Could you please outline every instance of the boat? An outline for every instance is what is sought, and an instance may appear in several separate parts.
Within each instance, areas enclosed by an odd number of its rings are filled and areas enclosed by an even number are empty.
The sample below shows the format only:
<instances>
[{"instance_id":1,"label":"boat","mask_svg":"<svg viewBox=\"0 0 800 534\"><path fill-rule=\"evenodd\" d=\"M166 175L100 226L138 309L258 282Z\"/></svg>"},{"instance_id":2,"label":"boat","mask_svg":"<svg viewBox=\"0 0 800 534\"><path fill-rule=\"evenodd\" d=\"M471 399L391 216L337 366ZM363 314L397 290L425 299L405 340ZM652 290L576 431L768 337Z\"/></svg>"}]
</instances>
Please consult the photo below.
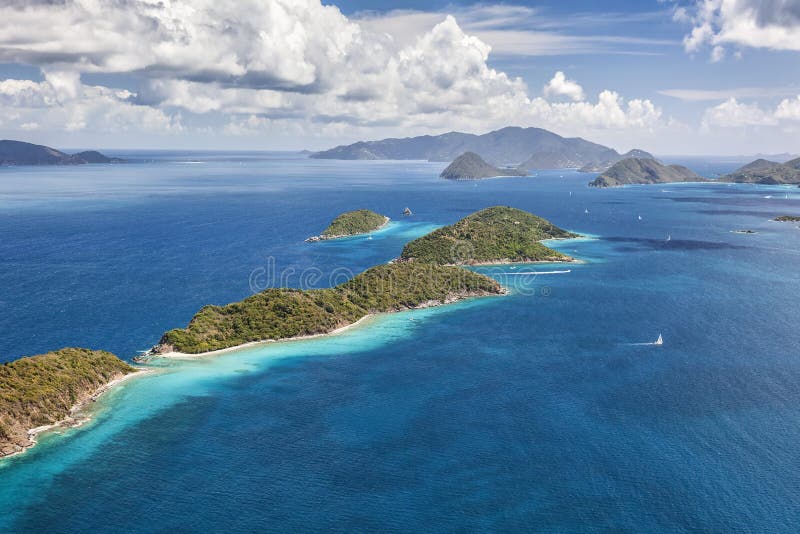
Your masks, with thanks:
<instances>
[{"instance_id":1,"label":"boat","mask_svg":"<svg viewBox=\"0 0 800 534\"><path fill-rule=\"evenodd\" d=\"M663 338L661 334L662 333L660 333L657 340L652 344L659 346L663 345Z\"/></svg>"},{"instance_id":2,"label":"boat","mask_svg":"<svg viewBox=\"0 0 800 534\"><path fill-rule=\"evenodd\" d=\"M403 215L405 216L409 216L413 214L409 207L406 207L403 211Z\"/></svg>"},{"instance_id":3,"label":"boat","mask_svg":"<svg viewBox=\"0 0 800 534\"><path fill-rule=\"evenodd\" d=\"M671 241L671 235L672 234L668 235L668 237L666 241L668 242Z\"/></svg>"},{"instance_id":4,"label":"boat","mask_svg":"<svg viewBox=\"0 0 800 534\"><path fill-rule=\"evenodd\" d=\"M638 219L638 220L642 220L642 218L639 214Z\"/></svg>"},{"instance_id":5,"label":"boat","mask_svg":"<svg viewBox=\"0 0 800 534\"><path fill-rule=\"evenodd\" d=\"M589 213L589 210L587 209L585 209L584 213L587 214Z\"/></svg>"}]
</instances>

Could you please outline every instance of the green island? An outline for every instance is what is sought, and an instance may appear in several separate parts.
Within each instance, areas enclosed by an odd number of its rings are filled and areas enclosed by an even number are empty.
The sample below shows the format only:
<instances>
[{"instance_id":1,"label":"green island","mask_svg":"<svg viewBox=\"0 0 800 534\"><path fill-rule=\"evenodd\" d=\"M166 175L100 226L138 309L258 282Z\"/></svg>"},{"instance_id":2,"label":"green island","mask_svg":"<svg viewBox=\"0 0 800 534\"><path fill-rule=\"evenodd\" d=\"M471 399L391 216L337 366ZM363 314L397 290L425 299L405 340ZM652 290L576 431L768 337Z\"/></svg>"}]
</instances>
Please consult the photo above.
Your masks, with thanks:
<instances>
[{"instance_id":1,"label":"green island","mask_svg":"<svg viewBox=\"0 0 800 534\"><path fill-rule=\"evenodd\" d=\"M66 348L56 351L20 359L0 365L0 457L21 452L35 443L35 429L74 422L72 416L77 408L93 399L114 381L119 379L137 370L108 352L76 348Z\"/></svg>"},{"instance_id":2,"label":"green island","mask_svg":"<svg viewBox=\"0 0 800 534\"><path fill-rule=\"evenodd\" d=\"M475 265L486 264L575 261L570 257L544 245L540 241L550 239L564 239L578 237L578 235L559 228L548 221L525 211L510 207L496 206L481 210L466 217L453 224L436 230L407 244L402 251L399 262L407 262L446 265Z\"/></svg>"},{"instance_id":3,"label":"green island","mask_svg":"<svg viewBox=\"0 0 800 534\"><path fill-rule=\"evenodd\" d=\"M389 218L367 209L361 209L343 213L336 217L324 231L320 235L311 237L305 240L311 242L325 240L335 239L368 233L378 230L384 226L389 222Z\"/></svg>"},{"instance_id":4,"label":"green island","mask_svg":"<svg viewBox=\"0 0 800 534\"><path fill-rule=\"evenodd\" d=\"M241 301L223 306L206 305L191 320L185 329L174 329L164 334L153 352L159 354L175 352L195 354L233 347L252 342L287 339L328 333L356 322L367 315L444 304L471 297L503 294L504 290L496 281L482 274L454 267L405 263L395 263L374 267L333 288L305 290L283 288L266 290Z\"/></svg>"},{"instance_id":5,"label":"green island","mask_svg":"<svg viewBox=\"0 0 800 534\"><path fill-rule=\"evenodd\" d=\"M781 222L800 222L800 216L783 215L775 218L774 221Z\"/></svg>"}]
</instances>

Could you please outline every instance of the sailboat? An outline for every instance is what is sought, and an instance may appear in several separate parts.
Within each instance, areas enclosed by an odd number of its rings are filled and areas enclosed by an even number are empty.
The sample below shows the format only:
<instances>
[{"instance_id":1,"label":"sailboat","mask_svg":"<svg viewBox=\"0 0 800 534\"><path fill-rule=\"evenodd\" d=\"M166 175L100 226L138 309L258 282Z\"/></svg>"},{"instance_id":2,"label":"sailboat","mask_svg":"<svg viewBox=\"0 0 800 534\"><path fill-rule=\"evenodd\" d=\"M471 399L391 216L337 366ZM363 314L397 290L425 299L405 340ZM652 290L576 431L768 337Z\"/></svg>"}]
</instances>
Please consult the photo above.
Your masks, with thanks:
<instances>
[{"instance_id":1,"label":"sailboat","mask_svg":"<svg viewBox=\"0 0 800 534\"><path fill-rule=\"evenodd\" d=\"M652 344L659 346L663 345L663 338L661 334L662 333L660 333L657 340Z\"/></svg>"},{"instance_id":2,"label":"sailboat","mask_svg":"<svg viewBox=\"0 0 800 534\"><path fill-rule=\"evenodd\" d=\"M668 237L666 241L668 242L671 241L671 235L672 234L668 235Z\"/></svg>"}]
</instances>

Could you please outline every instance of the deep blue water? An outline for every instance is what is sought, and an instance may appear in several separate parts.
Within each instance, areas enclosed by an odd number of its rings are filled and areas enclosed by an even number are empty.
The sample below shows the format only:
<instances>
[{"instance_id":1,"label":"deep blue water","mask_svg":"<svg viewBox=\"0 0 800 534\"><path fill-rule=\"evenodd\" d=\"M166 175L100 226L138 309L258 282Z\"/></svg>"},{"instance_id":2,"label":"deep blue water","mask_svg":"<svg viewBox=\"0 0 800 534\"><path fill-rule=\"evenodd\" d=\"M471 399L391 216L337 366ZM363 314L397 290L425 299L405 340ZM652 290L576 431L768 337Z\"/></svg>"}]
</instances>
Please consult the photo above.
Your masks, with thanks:
<instances>
[{"instance_id":1,"label":"deep blue water","mask_svg":"<svg viewBox=\"0 0 800 534\"><path fill-rule=\"evenodd\" d=\"M508 276L509 267L484 268L512 289L511 295L380 317L336 337L263 346L207 360L159 363L159 373L129 382L98 401L94 420L84 427L45 436L34 450L0 464L0 530L61 532L110 531L461 531L466 530L795 531L800 519L800 335L797 328L799 228L769 221L777 214L800 214L800 189L694 184L595 190L585 187L591 176L565 171L541 172L536 177L448 183L435 177L444 165L418 162L342 162L307 160L280 154L135 154L141 162L131 165L0 169L0 360L74 345L108 349L128 358L157 341L163 330L184 325L200 305L238 300L282 273L288 285L327 286L331 280L394 258L407 240L489 205L506 204L532 211L561 226L598 238L560 243L556 246L587 261L563 275ZM319 232L338 212L363 207L391 215L396 222L370 238L307 245L302 239ZM692 161L705 172L725 172L737 164ZM633 345L653 340L663 332L664 347ZM415 211L411 219L398 216L406 205ZM760 232L751 236L730 232L745 228Z\"/></svg>"}]
</instances>

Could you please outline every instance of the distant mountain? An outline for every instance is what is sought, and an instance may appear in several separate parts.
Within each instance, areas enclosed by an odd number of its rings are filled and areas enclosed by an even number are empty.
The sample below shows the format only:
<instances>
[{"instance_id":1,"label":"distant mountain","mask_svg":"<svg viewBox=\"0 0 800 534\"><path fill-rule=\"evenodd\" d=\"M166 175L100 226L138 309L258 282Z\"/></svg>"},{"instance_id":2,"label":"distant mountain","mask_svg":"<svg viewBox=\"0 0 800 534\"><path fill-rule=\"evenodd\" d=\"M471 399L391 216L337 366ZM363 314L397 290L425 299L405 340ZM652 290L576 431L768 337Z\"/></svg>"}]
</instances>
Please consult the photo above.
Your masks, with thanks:
<instances>
[{"instance_id":1,"label":"distant mountain","mask_svg":"<svg viewBox=\"0 0 800 534\"><path fill-rule=\"evenodd\" d=\"M651 154L643 150L637 149L633 149L626 153L606 161L598 162L592 162L583 166L578 170L581 172L603 172L611 168L616 163L624 159L632 158L647 159L651 159L655 160L655 157Z\"/></svg>"},{"instance_id":2,"label":"distant mountain","mask_svg":"<svg viewBox=\"0 0 800 534\"><path fill-rule=\"evenodd\" d=\"M436 136L423 136L399 139L393 138L376 141L363 141L312 154L311 158L328 159L367 159L451 161L465 152L473 152L492 165L519 165L526 170L549 168L578 168L592 162L602 162L614 160L622 156L613 149L578 138L565 138L543 129L534 128L508 127L480 135L452 132Z\"/></svg>"},{"instance_id":3,"label":"distant mountain","mask_svg":"<svg viewBox=\"0 0 800 534\"><path fill-rule=\"evenodd\" d=\"M119 163L124 161L118 158L110 158L96 151L86 151L71 155L46 146L11 140L0 140L0 165L70 165L92 163Z\"/></svg>"},{"instance_id":4,"label":"distant mountain","mask_svg":"<svg viewBox=\"0 0 800 534\"><path fill-rule=\"evenodd\" d=\"M741 183L773 184L796 184L800 183L800 157L782 164L764 159L758 159L744 166L732 173L724 176L719 179L719 181Z\"/></svg>"},{"instance_id":5,"label":"distant mountain","mask_svg":"<svg viewBox=\"0 0 800 534\"><path fill-rule=\"evenodd\" d=\"M466 152L454 160L440 175L441 178L456 180L469 180L503 176L523 176L527 174L524 170L509 168L499 168L491 165L484 161L480 156L473 152Z\"/></svg>"},{"instance_id":6,"label":"distant mountain","mask_svg":"<svg viewBox=\"0 0 800 534\"><path fill-rule=\"evenodd\" d=\"M656 160L647 158L627 158L616 163L609 169L588 185L595 187L612 187L624 185L683 182L698 182L706 180L689 169L678 165L664 165Z\"/></svg>"}]
</instances>

